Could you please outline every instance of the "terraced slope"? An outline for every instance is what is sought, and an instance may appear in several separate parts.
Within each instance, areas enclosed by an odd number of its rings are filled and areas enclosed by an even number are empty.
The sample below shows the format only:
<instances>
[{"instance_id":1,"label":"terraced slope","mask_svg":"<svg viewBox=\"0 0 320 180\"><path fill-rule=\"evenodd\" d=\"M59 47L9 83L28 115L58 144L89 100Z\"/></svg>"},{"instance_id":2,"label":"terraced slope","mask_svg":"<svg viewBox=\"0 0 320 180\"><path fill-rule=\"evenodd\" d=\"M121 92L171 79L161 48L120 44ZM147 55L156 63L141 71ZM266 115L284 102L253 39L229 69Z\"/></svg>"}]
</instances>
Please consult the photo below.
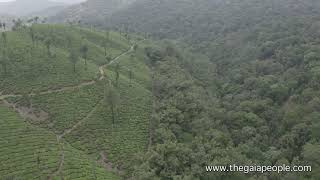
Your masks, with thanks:
<instances>
[{"instance_id":1,"label":"terraced slope","mask_svg":"<svg viewBox=\"0 0 320 180\"><path fill-rule=\"evenodd\" d=\"M111 173L106 171L93 160L83 153L78 151L62 142L58 142L54 133L32 125L22 118L10 108L3 104L0 104L0 136L1 148L0 155L0 177L6 179L14 178L23 179L45 179L50 177L55 178L61 177L61 173L55 173L60 171L60 164L63 163L63 172L65 179L79 179L89 177L93 177L96 171L97 179L117 179L117 177ZM64 156L63 161L62 163L62 156Z\"/></svg>"},{"instance_id":2,"label":"terraced slope","mask_svg":"<svg viewBox=\"0 0 320 180\"><path fill-rule=\"evenodd\" d=\"M50 46L51 55L47 54L46 41L39 39L33 47L30 35L30 28L23 29L13 32L8 32L6 49L14 50L15 54L10 51L10 58L11 62L6 73L1 70L0 91L0 101L16 111L15 113L7 109L16 118L22 117L21 122L27 124L31 127L41 130L49 135L40 137L47 143L53 144L44 151L55 157L48 160L43 160L43 163L49 163L36 171L25 166L25 170L13 175L20 178L30 173L34 172L41 177L44 172L44 176L53 179L61 178L68 179L117 179L122 165L134 154L145 150L148 144L149 124L149 119L151 115L151 98L149 69L144 63L144 59L141 48L135 46L134 42L130 42L118 33L110 32L107 44L107 59L105 55L105 44L106 33L74 27L66 27L58 25L38 25L33 27L38 37L54 37ZM76 71L73 72L70 60L69 49L80 49L82 44L86 44L88 48L86 67L84 58L80 58L76 65ZM119 101L113 118L110 110L110 103L106 97L106 92L113 88L119 95ZM0 140L8 130L17 127L13 125L0 130ZM32 137L32 142L47 147L41 140L37 141L37 137ZM14 144L8 148L8 151L18 149L23 148ZM18 163L15 159L8 158L7 161L14 165ZM35 146L30 153L36 153L39 148ZM4 120L8 116L4 113L2 117ZM11 176L10 172L5 172L7 176ZM20 60L13 59L13 54ZM143 40L137 43L142 46ZM80 51L77 56L82 57ZM116 74L120 75L117 81ZM17 138L13 142L21 140Z\"/></svg>"}]
</instances>

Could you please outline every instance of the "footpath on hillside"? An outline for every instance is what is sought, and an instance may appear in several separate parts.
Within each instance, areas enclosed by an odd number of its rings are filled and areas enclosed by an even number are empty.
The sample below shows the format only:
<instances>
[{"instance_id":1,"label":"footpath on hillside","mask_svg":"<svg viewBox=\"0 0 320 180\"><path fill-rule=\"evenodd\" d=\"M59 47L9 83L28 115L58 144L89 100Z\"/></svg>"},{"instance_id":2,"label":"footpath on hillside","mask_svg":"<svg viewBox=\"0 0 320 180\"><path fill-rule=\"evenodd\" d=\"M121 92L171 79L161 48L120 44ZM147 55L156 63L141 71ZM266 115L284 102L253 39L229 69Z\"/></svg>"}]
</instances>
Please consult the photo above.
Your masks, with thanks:
<instances>
[{"instance_id":1,"label":"footpath on hillside","mask_svg":"<svg viewBox=\"0 0 320 180\"><path fill-rule=\"evenodd\" d=\"M106 76L105 69L107 66L112 64L116 62L123 56L133 51L135 45L132 45L128 51L122 53L114 58L108 63L102 65L98 67L100 78L99 76L98 81L94 80L87 82L83 82L77 85L65 87L63 87L59 89L54 90L50 89L46 91L41 92L37 94L33 93L27 94L29 96L44 95L54 93L69 91L86 86L94 85L96 83L105 79ZM59 175L63 168L65 156L64 151L64 145L63 138L68 134L69 134L75 129L88 119L96 110L98 106L101 102L102 101L101 99L87 115L86 117L79 121L75 124L69 129L67 129L61 134L57 134L53 132L56 135L57 139L57 143L59 144L60 148L60 161L59 165L55 171L51 173L49 177L48 178L49 180L54 178L55 176ZM16 98L24 96L21 94L2 94L2 92L0 92L0 102L3 101L8 107L12 107L15 111L19 113L20 116L26 119L27 118L33 118L33 116L29 116L28 113L16 106L16 104L10 103L5 99L10 98ZM106 158L103 152L101 152L101 159L97 162L107 169L110 170L112 169L110 165L105 163ZM138 43L143 41L145 40L143 40L138 42Z\"/></svg>"}]
</instances>

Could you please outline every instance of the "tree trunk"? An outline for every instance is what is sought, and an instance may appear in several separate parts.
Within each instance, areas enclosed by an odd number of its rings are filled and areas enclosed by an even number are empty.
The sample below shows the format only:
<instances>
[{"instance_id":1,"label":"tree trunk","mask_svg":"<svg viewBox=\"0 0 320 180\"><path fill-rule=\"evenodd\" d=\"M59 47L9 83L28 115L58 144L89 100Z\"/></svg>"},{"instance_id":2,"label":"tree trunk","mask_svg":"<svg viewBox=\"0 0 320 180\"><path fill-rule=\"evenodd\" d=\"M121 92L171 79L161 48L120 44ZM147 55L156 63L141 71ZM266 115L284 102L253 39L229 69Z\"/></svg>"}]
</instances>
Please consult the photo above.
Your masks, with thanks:
<instances>
[{"instance_id":1,"label":"tree trunk","mask_svg":"<svg viewBox=\"0 0 320 180\"><path fill-rule=\"evenodd\" d=\"M114 126L115 123L115 117L114 108L112 104L110 107L111 108L112 116L112 122Z\"/></svg>"},{"instance_id":2,"label":"tree trunk","mask_svg":"<svg viewBox=\"0 0 320 180\"><path fill-rule=\"evenodd\" d=\"M47 49L47 53L50 58L51 56L50 45L49 47L48 45Z\"/></svg>"},{"instance_id":3,"label":"tree trunk","mask_svg":"<svg viewBox=\"0 0 320 180\"><path fill-rule=\"evenodd\" d=\"M7 66L4 62L3 64L2 67L3 65L4 74L7 75Z\"/></svg>"},{"instance_id":4,"label":"tree trunk","mask_svg":"<svg viewBox=\"0 0 320 180\"><path fill-rule=\"evenodd\" d=\"M117 69L116 76L116 86L118 89L119 85L118 87L119 76L119 73Z\"/></svg>"},{"instance_id":5,"label":"tree trunk","mask_svg":"<svg viewBox=\"0 0 320 180\"><path fill-rule=\"evenodd\" d=\"M155 122L156 122L156 104L157 103L156 96L156 89L155 68L156 67L152 66L151 71L152 90L151 89L152 97L152 114L150 119L149 120L149 138L148 147L147 149L149 150L153 143L154 136L156 127L154 126L156 126Z\"/></svg>"}]
</instances>

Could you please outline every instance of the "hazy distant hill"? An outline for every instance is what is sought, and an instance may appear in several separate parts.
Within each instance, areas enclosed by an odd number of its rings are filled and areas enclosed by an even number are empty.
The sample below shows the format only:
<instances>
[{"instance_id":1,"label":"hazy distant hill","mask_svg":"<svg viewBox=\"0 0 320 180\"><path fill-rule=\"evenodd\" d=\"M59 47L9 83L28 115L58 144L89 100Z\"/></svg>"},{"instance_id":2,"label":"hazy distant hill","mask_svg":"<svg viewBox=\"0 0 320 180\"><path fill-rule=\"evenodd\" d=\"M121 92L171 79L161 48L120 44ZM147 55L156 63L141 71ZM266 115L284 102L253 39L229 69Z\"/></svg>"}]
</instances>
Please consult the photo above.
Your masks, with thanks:
<instances>
[{"instance_id":1,"label":"hazy distant hill","mask_svg":"<svg viewBox=\"0 0 320 180\"><path fill-rule=\"evenodd\" d=\"M66 8L67 8L66 6L62 5L58 6L50 7L49 8L43 9L39 11L33 12L27 15L27 16L32 17L36 16L43 17L49 17L54 16L62 11Z\"/></svg>"},{"instance_id":2,"label":"hazy distant hill","mask_svg":"<svg viewBox=\"0 0 320 180\"><path fill-rule=\"evenodd\" d=\"M320 14L318 7L320 7L320 1L314 0L301 1L299 0L270 0L266 1L246 0L231 0L227 1L221 0L199 0L195 1L191 0L141 0L113 14L110 21L113 27L120 27L124 24L128 25L130 29L149 33L157 36L161 38L176 38L191 39L195 42L205 41L209 42L221 34L226 34L253 27L257 24L263 22L269 22L274 19L279 19L312 18L316 15Z\"/></svg>"},{"instance_id":3,"label":"hazy distant hill","mask_svg":"<svg viewBox=\"0 0 320 180\"><path fill-rule=\"evenodd\" d=\"M107 17L113 13L125 7L133 2L137 1L135 0L88 0L86 2L69 7L57 15L50 18L51 21L58 22L70 20L82 20L83 22L90 23L98 24L104 22L106 18Z\"/></svg>"},{"instance_id":4,"label":"hazy distant hill","mask_svg":"<svg viewBox=\"0 0 320 180\"><path fill-rule=\"evenodd\" d=\"M17 1L9 2L0 2L0 12L4 14L7 14L17 16L24 16L30 14L31 14L34 12L38 12L51 7L57 7L66 6L66 4L58 2L55 2L47 0L15 0Z\"/></svg>"}]
</instances>

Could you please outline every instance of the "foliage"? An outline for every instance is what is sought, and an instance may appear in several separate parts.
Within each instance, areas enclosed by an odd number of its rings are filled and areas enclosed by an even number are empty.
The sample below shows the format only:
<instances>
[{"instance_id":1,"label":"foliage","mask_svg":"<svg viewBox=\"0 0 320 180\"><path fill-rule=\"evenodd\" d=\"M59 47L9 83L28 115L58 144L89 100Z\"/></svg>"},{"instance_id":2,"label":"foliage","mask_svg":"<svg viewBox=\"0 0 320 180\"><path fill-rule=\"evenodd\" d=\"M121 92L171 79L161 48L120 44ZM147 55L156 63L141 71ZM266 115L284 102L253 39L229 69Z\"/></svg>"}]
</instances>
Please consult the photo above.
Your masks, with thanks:
<instances>
[{"instance_id":1,"label":"foliage","mask_svg":"<svg viewBox=\"0 0 320 180\"><path fill-rule=\"evenodd\" d=\"M104 179L120 179L112 170L120 167L136 153L144 151L148 141L148 119L151 113L151 100L150 91L145 87L150 87L149 68L137 58L143 56L140 49L136 48L136 53L130 52L134 59L128 63L126 55L118 56L128 51L131 46L126 39L116 32L109 32L108 42L106 47L111 60L122 61L123 67L129 67L136 62L140 62L139 67L132 67L133 72L141 75L139 81L133 77L130 84L127 71L118 70L119 88L113 88L112 94L117 95L109 101L104 101L105 82L100 78L102 69L107 76L104 80L111 82L115 74L111 71L112 67L106 66L108 62L104 55L104 47L100 47L101 41L105 36L105 32L92 32L88 29L76 27L70 27L59 25L37 25L30 27L20 27L14 31L5 32L5 40L1 39L0 43L1 51L0 55L1 69L0 89L1 95L1 102L12 103L8 106L14 106L22 117L27 117L25 122L36 130L30 129L35 133L38 128L44 136L37 142L32 136L32 141L46 147L46 143L55 143L51 151L43 155L50 160L42 161L44 165L40 171L34 164L38 161L37 156L31 157L35 161L26 158L27 163L31 167L23 167L23 171L18 168L7 173L7 169L20 161L8 158L5 162L10 165L2 167L5 177L12 178L29 177L30 172L34 173L33 177L48 177L52 173L54 179ZM30 147L22 143L21 147L16 145L18 155L25 156L22 152L29 153L36 153L36 148L42 149L35 145L29 152L23 146ZM116 118L113 124L110 109L104 107L113 105L115 110ZM114 163L110 168L101 168L97 162L97 158L102 165ZM3 153L10 153L16 149L10 145ZM0 119L6 119L11 121L11 117L5 112ZM61 164L62 153L64 162L58 174L54 173ZM0 133L7 133L10 128L2 125L3 129ZM13 142L25 141L21 136L15 138ZM2 65L8 61L6 74ZM107 158L101 160L101 152ZM15 112L11 112L12 116L17 116ZM5 98L8 93L11 98ZM19 157L24 164L23 157ZM50 38L50 44L46 40ZM144 70L137 72L139 68ZM23 122L21 117L19 121Z\"/></svg>"}]
</instances>

